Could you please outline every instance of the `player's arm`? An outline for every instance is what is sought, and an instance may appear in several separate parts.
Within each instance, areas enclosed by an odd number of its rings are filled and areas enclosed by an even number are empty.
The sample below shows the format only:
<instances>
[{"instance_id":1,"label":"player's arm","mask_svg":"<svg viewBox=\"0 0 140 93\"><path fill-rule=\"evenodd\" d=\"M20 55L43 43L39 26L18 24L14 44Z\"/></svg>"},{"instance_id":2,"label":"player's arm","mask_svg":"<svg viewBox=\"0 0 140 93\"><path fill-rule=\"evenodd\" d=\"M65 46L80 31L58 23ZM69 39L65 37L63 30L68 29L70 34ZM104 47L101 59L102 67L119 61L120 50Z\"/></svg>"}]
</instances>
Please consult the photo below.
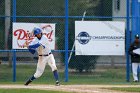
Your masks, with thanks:
<instances>
[{"instance_id":1,"label":"player's arm","mask_svg":"<svg viewBox=\"0 0 140 93\"><path fill-rule=\"evenodd\" d=\"M129 53L131 54L133 51L133 43L132 43L129 48Z\"/></svg>"},{"instance_id":2,"label":"player's arm","mask_svg":"<svg viewBox=\"0 0 140 93\"><path fill-rule=\"evenodd\" d=\"M46 47L42 44L40 43L36 43L38 44L30 45L27 47L30 49L35 49L41 46L44 48Z\"/></svg>"},{"instance_id":3,"label":"player's arm","mask_svg":"<svg viewBox=\"0 0 140 93\"><path fill-rule=\"evenodd\" d=\"M29 52L33 54L35 53L35 50L33 49L29 49L28 47Z\"/></svg>"},{"instance_id":4,"label":"player's arm","mask_svg":"<svg viewBox=\"0 0 140 93\"><path fill-rule=\"evenodd\" d=\"M30 42L26 41L23 45L22 47L25 48L23 47L27 47L30 53L34 54L35 53L35 49L31 48L28 47L32 45L29 45L29 43L32 43L33 45L33 42Z\"/></svg>"},{"instance_id":5,"label":"player's arm","mask_svg":"<svg viewBox=\"0 0 140 93\"><path fill-rule=\"evenodd\" d=\"M130 46L129 50L129 54L133 55L137 55L133 52L134 48L134 46L133 48L134 44L133 42Z\"/></svg>"},{"instance_id":6,"label":"player's arm","mask_svg":"<svg viewBox=\"0 0 140 93\"><path fill-rule=\"evenodd\" d=\"M39 47L40 46L42 45L40 43L36 43L38 44L30 45L27 47L30 49L35 49Z\"/></svg>"}]
</instances>

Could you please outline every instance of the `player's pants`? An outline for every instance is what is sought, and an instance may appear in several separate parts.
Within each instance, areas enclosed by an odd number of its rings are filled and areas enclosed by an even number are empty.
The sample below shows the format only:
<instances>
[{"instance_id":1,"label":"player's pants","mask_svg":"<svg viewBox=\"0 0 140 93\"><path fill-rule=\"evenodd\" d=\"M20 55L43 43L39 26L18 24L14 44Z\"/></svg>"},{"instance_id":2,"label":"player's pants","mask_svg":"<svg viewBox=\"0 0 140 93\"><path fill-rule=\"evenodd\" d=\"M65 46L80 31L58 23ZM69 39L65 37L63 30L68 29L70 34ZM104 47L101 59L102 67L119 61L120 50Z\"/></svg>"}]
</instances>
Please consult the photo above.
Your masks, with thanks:
<instances>
[{"instance_id":1,"label":"player's pants","mask_svg":"<svg viewBox=\"0 0 140 93\"><path fill-rule=\"evenodd\" d=\"M134 80L138 80L138 68L140 68L140 63L132 63L132 67L133 77Z\"/></svg>"},{"instance_id":2,"label":"player's pants","mask_svg":"<svg viewBox=\"0 0 140 93\"><path fill-rule=\"evenodd\" d=\"M45 69L46 64L47 64L51 67L52 71L53 71L57 70L56 63L55 65L55 60L53 54L48 55L50 56L39 56L38 62L37 65L36 73L34 75L35 78L39 78L43 73Z\"/></svg>"}]
</instances>

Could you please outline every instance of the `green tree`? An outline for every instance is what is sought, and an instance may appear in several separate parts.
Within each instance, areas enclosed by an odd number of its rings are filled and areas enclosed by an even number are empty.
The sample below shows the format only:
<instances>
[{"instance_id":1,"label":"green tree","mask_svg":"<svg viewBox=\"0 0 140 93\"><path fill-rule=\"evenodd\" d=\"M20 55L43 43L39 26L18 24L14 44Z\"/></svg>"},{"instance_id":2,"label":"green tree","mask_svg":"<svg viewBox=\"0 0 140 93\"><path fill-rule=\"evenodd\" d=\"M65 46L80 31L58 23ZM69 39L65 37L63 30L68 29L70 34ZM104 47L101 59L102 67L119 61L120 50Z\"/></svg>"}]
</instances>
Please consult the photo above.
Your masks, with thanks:
<instances>
[{"instance_id":1,"label":"green tree","mask_svg":"<svg viewBox=\"0 0 140 93\"><path fill-rule=\"evenodd\" d=\"M94 69L95 69L95 67L97 62L96 61L98 57L99 56L81 56L77 55L79 56L72 56L71 61L69 63L69 67L73 69L75 69L81 73L81 72L86 71L84 72L89 72Z\"/></svg>"}]
</instances>

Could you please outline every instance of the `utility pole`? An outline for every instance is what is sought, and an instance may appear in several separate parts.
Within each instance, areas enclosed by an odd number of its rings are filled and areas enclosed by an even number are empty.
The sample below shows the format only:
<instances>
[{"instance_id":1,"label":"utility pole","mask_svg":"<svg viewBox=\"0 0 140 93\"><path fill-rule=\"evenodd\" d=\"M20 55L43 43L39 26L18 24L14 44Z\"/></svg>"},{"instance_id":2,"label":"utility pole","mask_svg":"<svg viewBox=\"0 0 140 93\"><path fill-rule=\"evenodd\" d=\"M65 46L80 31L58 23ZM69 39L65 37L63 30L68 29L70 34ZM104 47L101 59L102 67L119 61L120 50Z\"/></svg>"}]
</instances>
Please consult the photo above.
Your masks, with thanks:
<instances>
[{"instance_id":1,"label":"utility pole","mask_svg":"<svg viewBox=\"0 0 140 93\"><path fill-rule=\"evenodd\" d=\"M5 20L5 43L4 41L5 45L5 48L7 51L8 47L8 39L10 26L10 21L11 17L10 19L11 11L11 0L5 0L5 17L6 15Z\"/></svg>"},{"instance_id":2,"label":"utility pole","mask_svg":"<svg viewBox=\"0 0 140 93\"><path fill-rule=\"evenodd\" d=\"M5 41L4 39L5 43L4 41L5 49L6 50L8 50L8 41L10 28L11 26L10 27L10 22L11 16L10 18L11 12L11 0L5 0ZM7 56L9 59L9 65L11 68L12 64L12 58L9 52L8 51Z\"/></svg>"}]
</instances>

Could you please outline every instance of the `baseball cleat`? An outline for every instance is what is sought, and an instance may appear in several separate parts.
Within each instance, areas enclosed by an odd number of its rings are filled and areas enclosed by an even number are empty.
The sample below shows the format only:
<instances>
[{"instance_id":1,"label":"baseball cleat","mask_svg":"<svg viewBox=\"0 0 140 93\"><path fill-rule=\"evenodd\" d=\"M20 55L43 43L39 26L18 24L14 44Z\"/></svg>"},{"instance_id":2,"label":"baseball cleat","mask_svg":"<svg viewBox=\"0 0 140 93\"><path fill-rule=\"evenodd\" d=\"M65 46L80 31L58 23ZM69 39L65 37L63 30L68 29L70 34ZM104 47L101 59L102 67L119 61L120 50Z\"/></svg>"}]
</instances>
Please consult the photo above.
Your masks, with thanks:
<instances>
[{"instance_id":1,"label":"baseball cleat","mask_svg":"<svg viewBox=\"0 0 140 93\"><path fill-rule=\"evenodd\" d=\"M29 83L27 82L23 85L28 86Z\"/></svg>"},{"instance_id":2,"label":"baseball cleat","mask_svg":"<svg viewBox=\"0 0 140 93\"><path fill-rule=\"evenodd\" d=\"M133 82L138 82L138 80L133 80Z\"/></svg>"},{"instance_id":3,"label":"baseball cleat","mask_svg":"<svg viewBox=\"0 0 140 93\"><path fill-rule=\"evenodd\" d=\"M24 85L27 86L29 85L25 83Z\"/></svg>"},{"instance_id":4,"label":"baseball cleat","mask_svg":"<svg viewBox=\"0 0 140 93\"><path fill-rule=\"evenodd\" d=\"M26 86L30 83L33 82L29 79L24 85Z\"/></svg>"},{"instance_id":5,"label":"baseball cleat","mask_svg":"<svg viewBox=\"0 0 140 93\"><path fill-rule=\"evenodd\" d=\"M59 80L58 82L57 80L55 85L57 86L60 86Z\"/></svg>"}]
</instances>

